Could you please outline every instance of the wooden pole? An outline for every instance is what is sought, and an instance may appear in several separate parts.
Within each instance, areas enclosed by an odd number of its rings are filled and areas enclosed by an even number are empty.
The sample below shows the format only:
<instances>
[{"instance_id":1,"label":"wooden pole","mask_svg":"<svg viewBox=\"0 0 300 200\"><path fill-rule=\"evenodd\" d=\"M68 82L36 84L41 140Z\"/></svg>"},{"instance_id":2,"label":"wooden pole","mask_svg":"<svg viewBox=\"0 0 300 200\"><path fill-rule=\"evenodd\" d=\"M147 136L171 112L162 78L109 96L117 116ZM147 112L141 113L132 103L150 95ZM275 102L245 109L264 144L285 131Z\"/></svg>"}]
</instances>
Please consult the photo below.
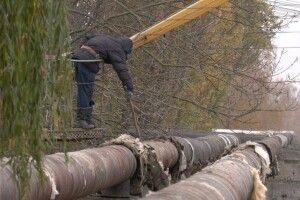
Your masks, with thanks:
<instances>
[{"instance_id":1,"label":"wooden pole","mask_svg":"<svg viewBox=\"0 0 300 200\"><path fill-rule=\"evenodd\" d=\"M174 29L198 17L227 2L229 0L200 0L195 3L172 15L166 19L156 24L145 30L134 35L130 38L133 42L133 48L135 49L147 43L148 43L157 38L173 29Z\"/></svg>"}]
</instances>

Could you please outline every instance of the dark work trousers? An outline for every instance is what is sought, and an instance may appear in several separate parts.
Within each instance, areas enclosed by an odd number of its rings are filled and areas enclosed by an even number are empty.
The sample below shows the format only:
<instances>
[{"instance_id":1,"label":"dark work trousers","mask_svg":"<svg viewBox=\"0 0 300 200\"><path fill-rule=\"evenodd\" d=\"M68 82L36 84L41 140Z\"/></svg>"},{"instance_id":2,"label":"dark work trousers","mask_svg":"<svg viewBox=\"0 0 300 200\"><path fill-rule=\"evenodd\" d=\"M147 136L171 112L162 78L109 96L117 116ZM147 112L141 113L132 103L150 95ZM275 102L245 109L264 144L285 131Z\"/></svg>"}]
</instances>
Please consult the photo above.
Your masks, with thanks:
<instances>
[{"instance_id":1,"label":"dark work trousers","mask_svg":"<svg viewBox=\"0 0 300 200\"><path fill-rule=\"evenodd\" d=\"M92 100L93 91L95 78L96 74L92 72L87 68L85 66L83 63L76 62L74 63L75 73L75 78L77 85L77 108L78 110L82 109L86 109L91 108L94 103Z\"/></svg>"}]
</instances>

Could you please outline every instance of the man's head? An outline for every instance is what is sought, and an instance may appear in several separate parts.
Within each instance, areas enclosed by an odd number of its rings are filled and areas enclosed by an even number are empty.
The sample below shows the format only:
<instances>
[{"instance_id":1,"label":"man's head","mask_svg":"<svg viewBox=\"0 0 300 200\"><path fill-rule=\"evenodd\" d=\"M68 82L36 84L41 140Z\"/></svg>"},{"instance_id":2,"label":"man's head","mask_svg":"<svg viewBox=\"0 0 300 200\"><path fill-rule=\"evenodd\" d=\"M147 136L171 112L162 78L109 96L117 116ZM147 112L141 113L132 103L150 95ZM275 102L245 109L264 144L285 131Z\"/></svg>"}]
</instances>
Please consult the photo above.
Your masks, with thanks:
<instances>
[{"instance_id":1,"label":"man's head","mask_svg":"<svg viewBox=\"0 0 300 200\"><path fill-rule=\"evenodd\" d=\"M132 41L128 38L124 37L123 37L121 38L120 39L121 45L123 49L126 54L126 55L131 53L133 45Z\"/></svg>"}]
</instances>

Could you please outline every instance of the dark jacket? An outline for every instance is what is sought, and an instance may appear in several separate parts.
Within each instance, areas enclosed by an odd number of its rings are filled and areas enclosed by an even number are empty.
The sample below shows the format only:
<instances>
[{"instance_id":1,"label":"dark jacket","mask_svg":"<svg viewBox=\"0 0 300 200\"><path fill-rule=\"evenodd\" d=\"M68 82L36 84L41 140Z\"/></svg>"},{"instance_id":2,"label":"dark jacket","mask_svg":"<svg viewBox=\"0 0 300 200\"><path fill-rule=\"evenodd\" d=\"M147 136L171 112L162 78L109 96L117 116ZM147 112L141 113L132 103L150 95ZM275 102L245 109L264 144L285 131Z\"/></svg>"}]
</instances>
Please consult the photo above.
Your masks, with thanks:
<instances>
[{"instance_id":1,"label":"dark jacket","mask_svg":"<svg viewBox=\"0 0 300 200\"><path fill-rule=\"evenodd\" d=\"M86 36L83 41L82 44L90 47L95 50L98 55L104 60L104 63L111 64L116 72L124 87L129 91L133 91L133 84L126 65L127 56L131 51L133 46L132 41L128 38L123 37L121 38L116 38L103 34L91 34ZM96 57L91 54L88 50L80 48L74 52L73 58L81 60L96 59ZM97 63L85 63L86 67L95 73L99 72L99 67Z\"/></svg>"}]
</instances>

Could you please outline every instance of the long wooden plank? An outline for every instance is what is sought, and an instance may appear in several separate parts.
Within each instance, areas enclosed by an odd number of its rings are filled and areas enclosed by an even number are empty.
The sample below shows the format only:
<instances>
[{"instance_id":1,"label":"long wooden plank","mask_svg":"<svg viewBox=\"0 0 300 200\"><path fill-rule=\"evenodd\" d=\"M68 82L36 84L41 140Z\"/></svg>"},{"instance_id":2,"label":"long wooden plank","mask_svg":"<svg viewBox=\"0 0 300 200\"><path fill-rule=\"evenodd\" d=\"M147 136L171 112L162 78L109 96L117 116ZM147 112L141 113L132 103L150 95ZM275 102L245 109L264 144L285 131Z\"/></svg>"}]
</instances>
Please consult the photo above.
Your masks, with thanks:
<instances>
[{"instance_id":1,"label":"long wooden plank","mask_svg":"<svg viewBox=\"0 0 300 200\"><path fill-rule=\"evenodd\" d=\"M143 45L152 41L157 38L173 29L178 27L198 17L219 6L227 2L229 0L200 0L193 4L174 14L162 21L156 24L145 30L134 35L130 38L133 42L133 48L135 49Z\"/></svg>"}]
</instances>

